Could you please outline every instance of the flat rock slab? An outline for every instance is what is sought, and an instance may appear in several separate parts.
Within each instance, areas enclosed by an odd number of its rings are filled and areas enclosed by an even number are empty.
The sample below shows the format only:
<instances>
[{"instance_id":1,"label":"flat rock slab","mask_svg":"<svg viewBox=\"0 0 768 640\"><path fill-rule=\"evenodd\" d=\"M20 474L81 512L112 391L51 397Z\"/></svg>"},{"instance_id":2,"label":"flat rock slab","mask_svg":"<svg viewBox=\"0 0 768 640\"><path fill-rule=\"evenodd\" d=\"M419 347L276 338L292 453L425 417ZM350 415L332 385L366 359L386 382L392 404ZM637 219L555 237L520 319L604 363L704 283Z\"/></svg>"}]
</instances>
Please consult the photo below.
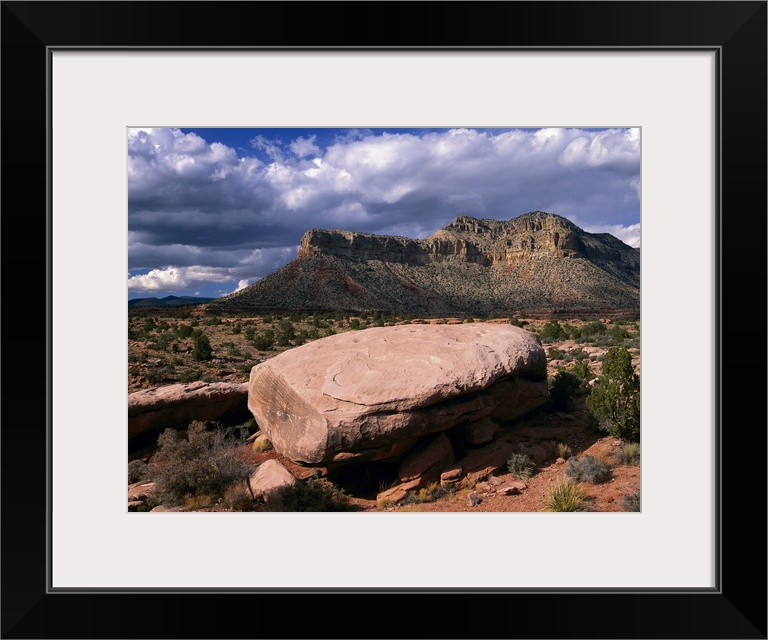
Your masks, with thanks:
<instances>
[{"instance_id":1,"label":"flat rock slab","mask_svg":"<svg viewBox=\"0 0 768 640\"><path fill-rule=\"evenodd\" d=\"M188 384L174 384L135 392L128 395L128 434L129 442L137 436L147 431L156 432L169 428L186 429L192 421L198 420L203 422L217 420L229 424L247 421L250 416L247 409L248 383L210 383L199 381Z\"/></svg>"},{"instance_id":2,"label":"flat rock slab","mask_svg":"<svg viewBox=\"0 0 768 640\"><path fill-rule=\"evenodd\" d=\"M351 331L312 342L281 354L252 368L248 394L248 406L260 427L268 436L277 451L295 461L311 465L392 458L409 450L421 436L494 414L510 419L538 407L546 401L546 354L536 336L520 328L503 324L477 323L457 325L405 325Z\"/></svg>"}]
</instances>

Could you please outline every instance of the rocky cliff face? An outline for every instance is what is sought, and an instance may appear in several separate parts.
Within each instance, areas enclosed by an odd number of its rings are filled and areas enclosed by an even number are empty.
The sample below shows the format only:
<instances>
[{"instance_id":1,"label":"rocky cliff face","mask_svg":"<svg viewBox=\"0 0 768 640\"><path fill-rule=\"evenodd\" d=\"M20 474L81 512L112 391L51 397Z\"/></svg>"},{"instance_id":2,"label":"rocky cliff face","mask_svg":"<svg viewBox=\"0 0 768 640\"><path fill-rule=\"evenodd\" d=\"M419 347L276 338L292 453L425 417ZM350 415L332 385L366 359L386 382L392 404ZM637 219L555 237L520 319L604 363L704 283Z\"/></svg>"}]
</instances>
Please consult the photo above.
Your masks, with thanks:
<instances>
[{"instance_id":1,"label":"rocky cliff face","mask_svg":"<svg viewBox=\"0 0 768 640\"><path fill-rule=\"evenodd\" d=\"M332 230L311 229L303 236L297 258L286 267L251 286L222 300L222 304L281 309L311 309L388 310L422 313L446 313L457 312L484 314L547 309L566 311L602 309L639 309L640 253L609 234L588 234L565 218L544 212L532 212L504 222L463 216L424 240Z\"/></svg>"}]
</instances>

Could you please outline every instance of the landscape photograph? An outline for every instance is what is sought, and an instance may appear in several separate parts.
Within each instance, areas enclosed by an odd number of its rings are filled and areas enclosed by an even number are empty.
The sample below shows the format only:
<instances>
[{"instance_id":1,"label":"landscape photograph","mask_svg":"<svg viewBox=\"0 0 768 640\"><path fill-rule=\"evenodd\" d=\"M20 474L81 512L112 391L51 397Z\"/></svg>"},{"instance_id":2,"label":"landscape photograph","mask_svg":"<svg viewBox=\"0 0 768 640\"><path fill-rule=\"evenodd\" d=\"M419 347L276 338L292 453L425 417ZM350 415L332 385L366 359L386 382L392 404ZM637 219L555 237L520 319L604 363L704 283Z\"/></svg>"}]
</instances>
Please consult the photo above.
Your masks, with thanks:
<instances>
[{"instance_id":1,"label":"landscape photograph","mask_svg":"<svg viewBox=\"0 0 768 640\"><path fill-rule=\"evenodd\" d=\"M640 128L146 128L127 129L128 239L127 310L128 512L354 512L379 514L453 512L641 512L640 343L641 139Z\"/></svg>"}]
</instances>

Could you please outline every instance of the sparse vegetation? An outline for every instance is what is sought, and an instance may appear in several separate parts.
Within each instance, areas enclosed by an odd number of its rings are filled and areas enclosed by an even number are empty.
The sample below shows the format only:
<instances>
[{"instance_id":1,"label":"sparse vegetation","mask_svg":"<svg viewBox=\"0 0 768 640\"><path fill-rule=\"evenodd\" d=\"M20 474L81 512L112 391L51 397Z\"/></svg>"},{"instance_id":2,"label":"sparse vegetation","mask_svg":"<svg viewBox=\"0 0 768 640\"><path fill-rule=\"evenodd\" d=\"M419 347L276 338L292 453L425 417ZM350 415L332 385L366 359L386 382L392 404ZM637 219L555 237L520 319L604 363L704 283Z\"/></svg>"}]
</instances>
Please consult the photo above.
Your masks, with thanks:
<instances>
[{"instance_id":1,"label":"sparse vegetation","mask_svg":"<svg viewBox=\"0 0 768 640\"><path fill-rule=\"evenodd\" d=\"M248 488L245 484L237 484L226 489L222 497L222 506L231 511L252 511L255 503L252 495Z\"/></svg>"},{"instance_id":2,"label":"sparse vegetation","mask_svg":"<svg viewBox=\"0 0 768 640\"><path fill-rule=\"evenodd\" d=\"M507 459L507 469L516 478L524 480L530 478L532 475L535 467L533 461L527 454L514 453Z\"/></svg>"},{"instance_id":3,"label":"sparse vegetation","mask_svg":"<svg viewBox=\"0 0 768 640\"><path fill-rule=\"evenodd\" d=\"M629 512L640 512L640 494L638 491L637 493L629 494L622 496L621 507L622 511Z\"/></svg>"},{"instance_id":4,"label":"sparse vegetation","mask_svg":"<svg viewBox=\"0 0 768 640\"><path fill-rule=\"evenodd\" d=\"M588 493L571 479L564 479L553 486L545 497L545 510L552 512L573 512L586 510L588 506Z\"/></svg>"},{"instance_id":5,"label":"sparse vegetation","mask_svg":"<svg viewBox=\"0 0 768 640\"><path fill-rule=\"evenodd\" d=\"M351 507L348 497L345 492L326 481L314 478L303 481L299 481L282 493L279 501L271 501L267 503L267 510L274 511L301 512L331 512L350 511Z\"/></svg>"},{"instance_id":6,"label":"sparse vegetation","mask_svg":"<svg viewBox=\"0 0 768 640\"><path fill-rule=\"evenodd\" d=\"M562 442L558 442L556 446L556 453L558 457L567 460L572 456L572 451L571 447L567 444Z\"/></svg>"},{"instance_id":7,"label":"sparse vegetation","mask_svg":"<svg viewBox=\"0 0 768 640\"><path fill-rule=\"evenodd\" d=\"M403 504L426 503L433 502L451 493L451 492L436 482L432 482L418 490L419 491L408 492L403 500Z\"/></svg>"},{"instance_id":8,"label":"sparse vegetation","mask_svg":"<svg viewBox=\"0 0 768 640\"><path fill-rule=\"evenodd\" d=\"M629 466L634 466L639 465L640 459L640 444L636 442L628 442L623 444L622 448L618 455L621 464Z\"/></svg>"},{"instance_id":9,"label":"sparse vegetation","mask_svg":"<svg viewBox=\"0 0 768 640\"><path fill-rule=\"evenodd\" d=\"M566 355L565 352L555 347L549 347L547 354L549 359L554 360L560 360L564 359Z\"/></svg>"},{"instance_id":10,"label":"sparse vegetation","mask_svg":"<svg viewBox=\"0 0 768 640\"><path fill-rule=\"evenodd\" d=\"M149 478L157 483L155 493L162 504L177 505L190 500L211 502L220 497L232 486L247 483L256 466L245 446L246 430L225 429L218 425L209 431L203 422L195 421L189 425L186 439L180 437L175 429L166 429L158 438L159 449L149 465Z\"/></svg>"},{"instance_id":11,"label":"sparse vegetation","mask_svg":"<svg viewBox=\"0 0 768 640\"><path fill-rule=\"evenodd\" d=\"M611 475L610 468L605 464L597 460L592 456L587 454L580 458L573 456L569 459L568 464L565 470L565 476L571 479L575 482L586 482L594 484L603 483L610 479Z\"/></svg>"}]
</instances>

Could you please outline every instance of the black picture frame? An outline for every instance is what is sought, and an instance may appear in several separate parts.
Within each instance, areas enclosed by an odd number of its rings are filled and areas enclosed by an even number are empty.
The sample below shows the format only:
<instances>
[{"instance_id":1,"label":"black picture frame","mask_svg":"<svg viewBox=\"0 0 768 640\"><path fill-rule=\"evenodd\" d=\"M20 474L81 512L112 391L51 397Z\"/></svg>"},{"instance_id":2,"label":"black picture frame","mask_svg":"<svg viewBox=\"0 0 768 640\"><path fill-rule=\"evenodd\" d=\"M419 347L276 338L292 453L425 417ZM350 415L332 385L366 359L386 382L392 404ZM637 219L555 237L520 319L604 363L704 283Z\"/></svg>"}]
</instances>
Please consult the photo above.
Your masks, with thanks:
<instances>
[{"instance_id":1,"label":"black picture frame","mask_svg":"<svg viewBox=\"0 0 768 640\"><path fill-rule=\"evenodd\" d=\"M766 323L766 2L344 2L1 2L3 188L5 244L3 257L7 347L4 368L2 450L2 638L425 637L464 638L766 638L766 455L765 364L750 344L760 343ZM46 154L50 121L48 62L51 48L256 47L286 48L559 48L709 48L718 52L720 107L718 204L718 418L719 428L717 589L695 593L675 591L482 593L379 592L269 593L155 593L129 592L51 593L48 588L49 471L52 460L46 443L51 414L50 315L50 165ZM37 347L20 357L12 350L18 331ZM633 551L607 539L606 550L619 555ZM88 509L87 495L72 496L73 508ZM694 492L696 461L685 460L681 451L681 465L689 465ZM36 248L18 253L21 238ZM669 354L683 370L684 354ZM430 17L423 21L417 5ZM286 619L285 608L296 612Z\"/></svg>"}]
</instances>

